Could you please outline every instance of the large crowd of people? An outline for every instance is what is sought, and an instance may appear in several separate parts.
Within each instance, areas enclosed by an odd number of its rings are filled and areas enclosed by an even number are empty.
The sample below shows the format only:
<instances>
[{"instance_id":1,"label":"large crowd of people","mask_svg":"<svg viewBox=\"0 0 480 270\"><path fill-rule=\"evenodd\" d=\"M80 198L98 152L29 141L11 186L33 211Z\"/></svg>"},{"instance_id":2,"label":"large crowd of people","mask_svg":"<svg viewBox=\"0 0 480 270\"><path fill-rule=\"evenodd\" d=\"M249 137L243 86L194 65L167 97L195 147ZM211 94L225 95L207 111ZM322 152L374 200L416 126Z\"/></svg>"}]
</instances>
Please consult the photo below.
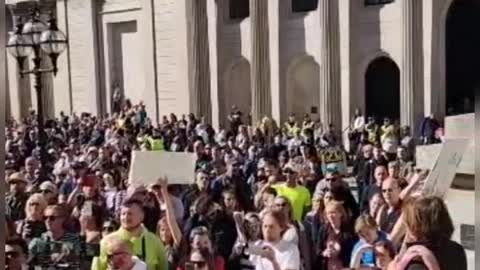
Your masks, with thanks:
<instances>
[{"instance_id":1,"label":"large crowd of people","mask_svg":"<svg viewBox=\"0 0 480 270\"><path fill-rule=\"evenodd\" d=\"M44 156L39 147L39 133L35 112L25 119L9 122L6 128L6 181L9 187L6 197L6 267L10 269L223 270L290 270L391 269L467 270L464 247L450 239L454 230L448 210L441 198L421 195L422 186L428 172L414 167L415 140L408 127L401 127L392 119L384 119L380 125L373 116L365 118L358 110L345 137L332 125L325 126L305 115L301 122L292 114L281 126L267 116L255 126L235 107L228 117L229 126L217 131L202 119L191 114L178 117L172 113L155 125L147 114L143 104L132 105L128 100L116 99L114 114L99 117L88 114L61 115L45 122L46 150ZM156 151L191 152L197 157L191 185L172 185L166 177L159 175L156 185L131 185L128 178L132 151ZM436 135L430 132L421 139L430 144ZM350 148L345 152L342 137L348 138Z\"/></svg>"}]
</instances>

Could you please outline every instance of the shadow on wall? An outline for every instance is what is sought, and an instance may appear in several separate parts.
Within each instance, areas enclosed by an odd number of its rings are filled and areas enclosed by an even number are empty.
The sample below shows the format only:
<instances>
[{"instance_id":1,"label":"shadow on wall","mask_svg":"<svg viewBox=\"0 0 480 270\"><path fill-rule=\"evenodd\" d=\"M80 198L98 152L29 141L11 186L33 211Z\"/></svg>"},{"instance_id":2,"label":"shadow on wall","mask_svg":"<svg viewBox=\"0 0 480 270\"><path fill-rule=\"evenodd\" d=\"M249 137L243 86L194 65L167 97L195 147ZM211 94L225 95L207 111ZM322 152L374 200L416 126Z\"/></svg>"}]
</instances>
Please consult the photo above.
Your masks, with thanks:
<instances>
[{"instance_id":1,"label":"shadow on wall","mask_svg":"<svg viewBox=\"0 0 480 270\"><path fill-rule=\"evenodd\" d=\"M249 4L249 0L225 0L217 2L217 6L219 17L217 21L217 35L219 61L218 70L221 77L218 96L220 123L220 128L228 128L228 122L227 116L232 110L232 106L238 107L243 114L243 121L246 122L247 117L251 110L251 94L250 71L250 63L242 51L242 43L246 40L250 40L250 31L246 31L246 27L249 25L247 21L250 15Z\"/></svg>"},{"instance_id":2,"label":"shadow on wall","mask_svg":"<svg viewBox=\"0 0 480 270\"><path fill-rule=\"evenodd\" d=\"M367 64L361 68L364 90L363 96L358 99L363 100L364 108L363 113L367 116L373 116L377 121L381 121L386 117L395 120L399 120L400 116L400 70L398 65L382 49L380 23L381 18L380 14L382 9L389 5L388 1L383 4L368 4L373 1L353 1L357 4L352 8L361 9L365 11L357 14L364 14L365 17L361 17L360 22L357 16L352 16L351 26L352 41L365 40L366 46L377 53L372 55L369 53L361 57L370 57ZM352 42L350 44L350 51L354 53L359 44ZM361 103L354 106L361 108ZM357 26L361 28L360 31L356 31ZM350 61L356 61L352 56ZM357 88L353 84L352 89ZM368 35L368 39L364 38Z\"/></svg>"},{"instance_id":3,"label":"shadow on wall","mask_svg":"<svg viewBox=\"0 0 480 270\"><path fill-rule=\"evenodd\" d=\"M314 119L318 118L319 104L319 66L314 57L308 54L306 45L307 41L307 28L310 27L306 21L317 18L318 8L318 0L290 0L286 1L280 1L279 6L280 21L279 40L280 89L281 121L285 121L290 113L294 113L298 122L303 119L304 114L314 112ZM314 23L310 25L319 25Z\"/></svg>"}]
</instances>

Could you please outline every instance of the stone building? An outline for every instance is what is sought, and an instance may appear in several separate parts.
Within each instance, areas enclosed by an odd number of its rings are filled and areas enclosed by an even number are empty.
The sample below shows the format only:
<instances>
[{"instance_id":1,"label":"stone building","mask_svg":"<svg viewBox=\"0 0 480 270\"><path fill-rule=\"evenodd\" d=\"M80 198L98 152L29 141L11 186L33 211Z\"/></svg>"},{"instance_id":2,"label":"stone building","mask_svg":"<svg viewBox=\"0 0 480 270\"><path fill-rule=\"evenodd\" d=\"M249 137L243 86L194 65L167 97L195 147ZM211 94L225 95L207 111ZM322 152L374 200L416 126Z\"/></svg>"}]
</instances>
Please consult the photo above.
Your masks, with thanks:
<instances>
[{"instance_id":1,"label":"stone building","mask_svg":"<svg viewBox=\"0 0 480 270\"><path fill-rule=\"evenodd\" d=\"M472 102L474 90L479 85L480 43L478 32L480 7L474 0L182 0L40 0L41 8L54 10L60 29L68 35L69 47L59 58L59 72L56 77L44 75L43 98L49 116L74 112L108 113L111 109L113 89L118 85L133 102L144 101L153 120L169 113L183 114L190 112L206 116L216 127L224 125L231 106L236 105L244 112L251 112L254 120L268 114L278 121L284 121L292 111L300 118L305 112L343 129L349 125L355 108L360 108L369 115L399 119L401 123L415 126L426 115L445 116L449 107L458 107L468 97ZM24 116L31 107L36 108L32 77L19 78L15 59L8 55L7 114L16 117ZM7 29L12 29L17 15L25 14L34 1L7 0Z\"/></svg>"}]
</instances>

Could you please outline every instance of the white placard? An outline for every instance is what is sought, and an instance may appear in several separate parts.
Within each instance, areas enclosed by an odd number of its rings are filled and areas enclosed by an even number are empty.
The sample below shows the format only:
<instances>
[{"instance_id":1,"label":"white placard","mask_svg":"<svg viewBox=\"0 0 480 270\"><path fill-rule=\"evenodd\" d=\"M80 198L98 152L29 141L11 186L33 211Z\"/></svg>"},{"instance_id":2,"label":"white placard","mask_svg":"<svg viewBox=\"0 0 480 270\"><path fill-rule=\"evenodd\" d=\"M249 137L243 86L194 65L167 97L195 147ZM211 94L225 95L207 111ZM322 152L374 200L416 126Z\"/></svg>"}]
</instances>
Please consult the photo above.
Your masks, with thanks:
<instances>
[{"instance_id":1,"label":"white placard","mask_svg":"<svg viewBox=\"0 0 480 270\"><path fill-rule=\"evenodd\" d=\"M167 176L169 184L191 184L194 180L194 173L196 157L194 153L178 152L154 151L133 151L132 156L129 178L129 183L135 186L143 184L146 186L156 183L159 177Z\"/></svg>"},{"instance_id":2,"label":"white placard","mask_svg":"<svg viewBox=\"0 0 480 270\"><path fill-rule=\"evenodd\" d=\"M436 161L430 170L424 185L422 194L428 196L438 196L443 198L445 194L451 186L455 176L458 167L462 159L464 153L470 141L466 139L447 139L442 145L442 147Z\"/></svg>"}]
</instances>

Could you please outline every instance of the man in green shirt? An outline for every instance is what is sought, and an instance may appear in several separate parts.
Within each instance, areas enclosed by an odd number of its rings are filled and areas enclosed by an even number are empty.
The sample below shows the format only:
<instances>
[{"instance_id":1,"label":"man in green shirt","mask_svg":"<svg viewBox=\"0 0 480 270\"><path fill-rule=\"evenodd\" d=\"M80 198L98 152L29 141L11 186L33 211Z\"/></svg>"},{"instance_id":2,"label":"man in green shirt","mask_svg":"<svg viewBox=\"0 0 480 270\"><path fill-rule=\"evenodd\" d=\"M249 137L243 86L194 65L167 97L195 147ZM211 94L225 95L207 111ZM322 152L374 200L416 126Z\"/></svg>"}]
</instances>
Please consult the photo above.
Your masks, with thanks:
<instances>
[{"instance_id":1,"label":"man in green shirt","mask_svg":"<svg viewBox=\"0 0 480 270\"><path fill-rule=\"evenodd\" d=\"M144 215L142 202L133 199L129 199L123 203L120 216L121 228L117 231L111 234L118 238L131 244L133 254L139 258L147 264L148 270L168 270L168 264L166 259L164 246L159 238L153 233L147 230L143 225ZM100 244L100 258L92 263L92 269L102 270L106 270L108 267L106 243L102 240Z\"/></svg>"},{"instance_id":2,"label":"man in green shirt","mask_svg":"<svg viewBox=\"0 0 480 270\"><path fill-rule=\"evenodd\" d=\"M277 194L286 197L290 202L292 206L294 218L298 221L302 221L305 214L310 210L311 206L311 198L309 190L305 187L297 183L297 173L294 169L288 166L282 171L286 178L286 182L272 186L277 192Z\"/></svg>"}]
</instances>

